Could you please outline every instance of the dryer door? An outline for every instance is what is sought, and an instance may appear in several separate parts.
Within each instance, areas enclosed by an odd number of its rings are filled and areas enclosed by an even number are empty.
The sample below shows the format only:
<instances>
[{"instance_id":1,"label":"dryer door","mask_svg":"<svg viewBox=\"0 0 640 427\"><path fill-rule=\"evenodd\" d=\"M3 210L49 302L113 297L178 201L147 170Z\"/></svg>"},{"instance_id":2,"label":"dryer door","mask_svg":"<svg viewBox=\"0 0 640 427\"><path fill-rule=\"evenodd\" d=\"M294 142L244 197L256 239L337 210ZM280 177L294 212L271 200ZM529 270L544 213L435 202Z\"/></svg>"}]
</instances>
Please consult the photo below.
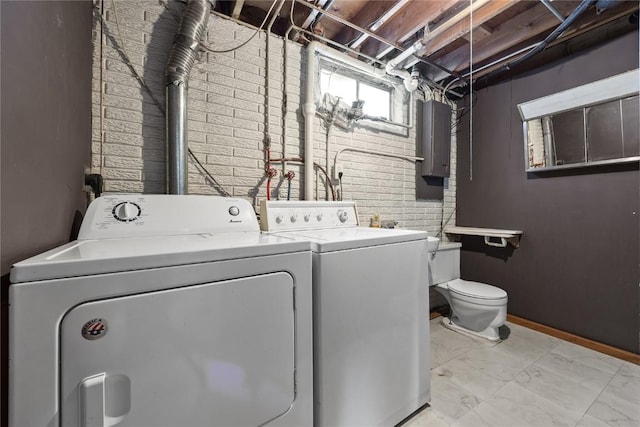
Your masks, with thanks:
<instances>
[{"instance_id":1,"label":"dryer door","mask_svg":"<svg viewBox=\"0 0 640 427\"><path fill-rule=\"evenodd\" d=\"M281 272L232 280L204 284L85 303L70 310L61 322L61 425L66 426L228 426L259 426L286 412L294 401L294 308L293 303L294 281L289 274Z\"/></svg>"}]
</instances>

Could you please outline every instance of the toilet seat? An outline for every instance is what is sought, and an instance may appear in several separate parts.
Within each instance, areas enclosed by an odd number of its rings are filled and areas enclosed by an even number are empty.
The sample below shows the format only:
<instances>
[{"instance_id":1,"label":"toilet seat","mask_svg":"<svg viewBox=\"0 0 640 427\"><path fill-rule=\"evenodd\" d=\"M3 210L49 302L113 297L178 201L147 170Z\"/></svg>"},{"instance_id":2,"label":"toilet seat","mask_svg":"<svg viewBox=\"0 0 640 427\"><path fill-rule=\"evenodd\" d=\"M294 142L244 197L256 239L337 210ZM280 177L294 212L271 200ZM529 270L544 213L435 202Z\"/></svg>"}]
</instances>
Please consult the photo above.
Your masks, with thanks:
<instances>
[{"instance_id":1,"label":"toilet seat","mask_svg":"<svg viewBox=\"0 0 640 427\"><path fill-rule=\"evenodd\" d=\"M507 294L504 290L494 286L483 283L476 282L459 279L455 279L441 285L447 288L453 297L472 303L475 303L481 305L489 305L493 306L498 305L502 305L507 303Z\"/></svg>"}]
</instances>

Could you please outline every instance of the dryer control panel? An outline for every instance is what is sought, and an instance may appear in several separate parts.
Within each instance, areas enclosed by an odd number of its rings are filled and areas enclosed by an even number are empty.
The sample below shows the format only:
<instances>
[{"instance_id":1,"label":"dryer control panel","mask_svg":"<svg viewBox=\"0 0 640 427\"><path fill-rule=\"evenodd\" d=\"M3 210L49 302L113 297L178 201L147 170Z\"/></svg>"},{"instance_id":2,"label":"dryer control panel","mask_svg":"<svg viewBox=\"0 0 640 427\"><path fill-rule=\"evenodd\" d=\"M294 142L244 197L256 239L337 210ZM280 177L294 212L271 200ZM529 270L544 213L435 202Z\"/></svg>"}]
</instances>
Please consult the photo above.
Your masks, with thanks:
<instances>
[{"instance_id":1,"label":"dryer control panel","mask_svg":"<svg viewBox=\"0 0 640 427\"><path fill-rule=\"evenodd\" d=\"M309 230L332 228L354 227L359 225L355 201L341 201L337 202L329 201L262 201L260 208L260 226L263 231L271 232L280 231Z\"/></svg>"},{"instance_id":2,"label":"dryer control panel","mask_svg":"<svg viewBox=\"0 0 640 427\"><path fill-rule=\"evenodd\" d=\"M245 199L195 195L153 195L131 194L115 194L103 196L94 200L89 206L79 232L78 240L137 237L181 235L204 234L216 234L228 232L259 231L259 226L252 205Z\"/></svg>"}]
</instances>

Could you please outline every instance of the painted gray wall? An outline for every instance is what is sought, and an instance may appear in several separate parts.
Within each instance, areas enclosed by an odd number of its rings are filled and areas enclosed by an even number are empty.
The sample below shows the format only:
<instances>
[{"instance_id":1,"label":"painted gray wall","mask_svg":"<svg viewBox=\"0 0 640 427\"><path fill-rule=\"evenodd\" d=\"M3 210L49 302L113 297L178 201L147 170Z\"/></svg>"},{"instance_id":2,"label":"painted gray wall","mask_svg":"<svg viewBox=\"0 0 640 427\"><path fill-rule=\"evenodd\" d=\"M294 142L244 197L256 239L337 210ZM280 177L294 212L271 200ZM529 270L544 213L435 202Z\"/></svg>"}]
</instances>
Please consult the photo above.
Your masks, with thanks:
<instances>
[{"instance_id":1,"label":"painted gray wall","mask_svg":"<svg viewBox=\"0 0 640 427\"><path fill-rule=\"evenodd\" d=\"M13 263L68 241L76 210L83 212L86 205L83 192L84 166L90 166L91 130L91 59L92 3L88 1L1 1L1 48L2 52L1 85L2 89L1 108L1 243L2 275L6 274Z\"/></svg>"},{"instance_id":2,"label":"painted gray wall","mask_svg":"<svg viewBox=\"0 0 640 427\"><path fill-rule=\"evenodd\" d=\"M508 313L639 354L639 254L640 182L637 164L587 168L563 172L525 174L523 132L516 104L633 69L638 67L638 31L521 77L480 91L473 112L472 156L467 121L464 126L467 134L459 138L458 159L457 225L524 230L520 248L513 250L488 248L480 238L464 238L461 260L461 272L464 279L486 282L504 288L509 294Z\"/></svg>"},{"instance_id":3,"label":"painted gray wall","mask_svg":"<svg viewBox=\"0 0 640 427\"><path fill-rule=\"evenodd\" d=\"M13 263L69 241L76 212L84 212L86 201L83 185L84 166L90 166L91 130L91 57L92 3L87 1L9 1L0 1L1 99L0 128L1 168L0 187L1 264L2 286L0 292L2 306L1 325L1 399L0 425L7 426L7 361L8 357L7 324L7 296L8 274Z\"/></svg>"}]
</instances>

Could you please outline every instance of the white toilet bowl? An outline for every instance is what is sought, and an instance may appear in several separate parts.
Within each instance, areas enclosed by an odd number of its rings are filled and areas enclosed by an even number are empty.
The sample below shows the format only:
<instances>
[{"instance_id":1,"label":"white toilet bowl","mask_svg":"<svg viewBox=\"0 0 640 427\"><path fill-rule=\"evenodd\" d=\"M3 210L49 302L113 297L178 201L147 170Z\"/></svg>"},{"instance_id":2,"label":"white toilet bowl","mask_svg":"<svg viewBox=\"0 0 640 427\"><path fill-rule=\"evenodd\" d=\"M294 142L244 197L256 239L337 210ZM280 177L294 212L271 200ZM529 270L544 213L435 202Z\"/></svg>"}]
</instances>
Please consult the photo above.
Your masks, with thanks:
<instances>
[{"instance_id":1,"label":"white toilet bowl","mask_svg":"<svg viewBox=\"0 0 640 427\"><path fill-rule=\"evenodd\" d=\"M460 279L460 243L451 243L445 242L436 246L436 250L429 256L429 265L430 285L445 297L451 308L451 316L443 318L442 323L445 327L467 334L484 338L493 341L500 341L500 336L498 330L506 321L508 296L506 292L500 288L483 283L473 282Z\"/></svg>"},{"instance_id":2,"label":"white toilet bowl","mask_svg":"<svg viewBox=\"0 0 640 427\"><path fill-rule=\"evenodd\" d=\"M436 290L445 296L451 308L451 316L442 320L443 326L455 330L484 338L493 341L499 341L500 337L498 329L506 322L508 296L506 292L500 288L482 283L467 281L459 279L455 279L450 281L442 283L436 285Z\"/></svg>"}]
</instances>

